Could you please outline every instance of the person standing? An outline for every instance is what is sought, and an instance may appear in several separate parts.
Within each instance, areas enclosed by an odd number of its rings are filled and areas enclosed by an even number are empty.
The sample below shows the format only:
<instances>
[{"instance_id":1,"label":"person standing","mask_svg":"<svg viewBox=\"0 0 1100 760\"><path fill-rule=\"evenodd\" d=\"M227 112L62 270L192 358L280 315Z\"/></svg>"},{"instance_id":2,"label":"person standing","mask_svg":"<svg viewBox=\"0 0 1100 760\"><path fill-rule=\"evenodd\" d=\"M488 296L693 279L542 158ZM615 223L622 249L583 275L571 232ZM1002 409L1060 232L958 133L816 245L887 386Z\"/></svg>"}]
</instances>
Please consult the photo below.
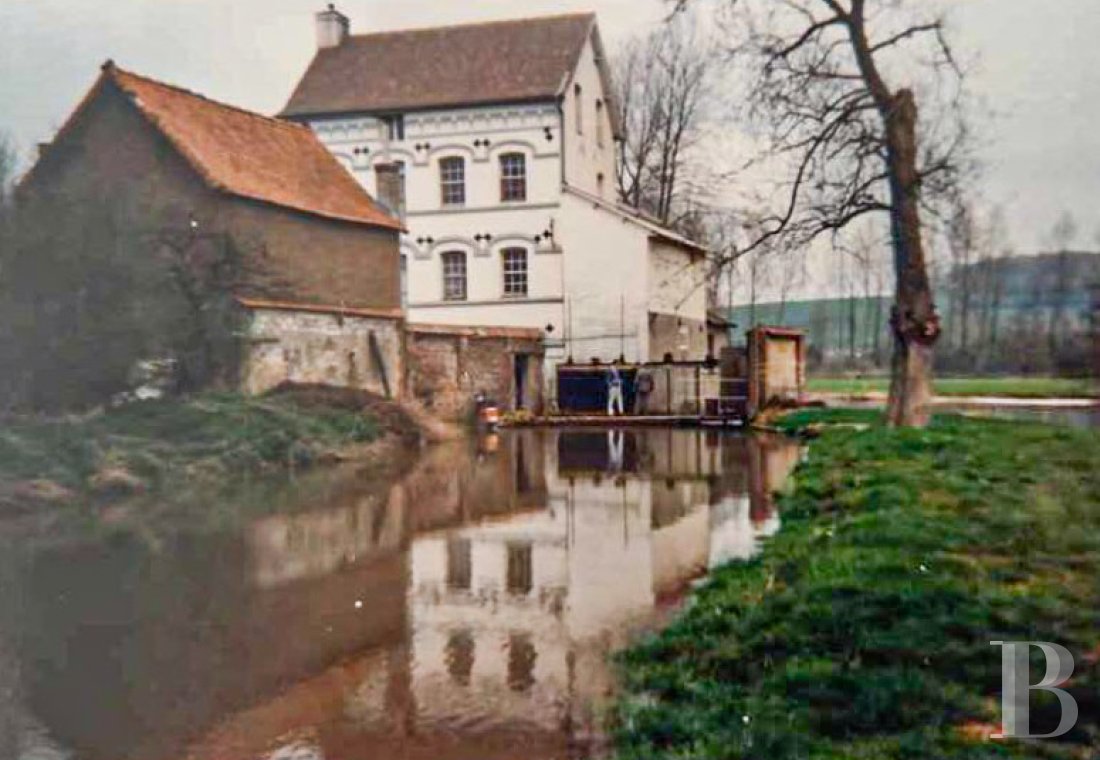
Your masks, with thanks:
<instances>
[{"instance_id":1,"label":"person standing","mask_svg":"<svg viewBox=\"0 0 1100 760\"><path fill-rule=\"evenodd\" d=\"M621 417L624 413L623 377L621 372L616 364L611 364L608 371L607 382L608 397L607 412L608 416L615 416L617 408L617 415Z\"/></svg>"}]
</instances>

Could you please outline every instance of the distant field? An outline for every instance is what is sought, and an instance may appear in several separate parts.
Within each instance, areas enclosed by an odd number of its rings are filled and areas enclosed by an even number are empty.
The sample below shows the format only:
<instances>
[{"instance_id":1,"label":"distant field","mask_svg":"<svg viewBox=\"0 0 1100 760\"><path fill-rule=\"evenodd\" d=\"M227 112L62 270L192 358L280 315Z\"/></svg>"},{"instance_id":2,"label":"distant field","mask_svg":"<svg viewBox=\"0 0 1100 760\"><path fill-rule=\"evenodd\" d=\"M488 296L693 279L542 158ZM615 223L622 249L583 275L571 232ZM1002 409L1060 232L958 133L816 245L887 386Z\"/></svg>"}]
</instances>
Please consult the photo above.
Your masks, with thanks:
<instances>
[{"instance_id":1,"label":"distant field","mask_svg":"<svg viewBox=\"0 0 1100 760\"><path fill-rule=\"evenodd\" d=\"M940 378L935 381L937 394L947 396L997 396L1023 398L1083 397L1100 397L1100 388L1095 381L1079 379L1031 377L976 377L972 378ZM863 378L812 377L808 381L808 391L823 393L860 394L888 390L888 379L883 377Z\"/></svg>"}]
</instances>

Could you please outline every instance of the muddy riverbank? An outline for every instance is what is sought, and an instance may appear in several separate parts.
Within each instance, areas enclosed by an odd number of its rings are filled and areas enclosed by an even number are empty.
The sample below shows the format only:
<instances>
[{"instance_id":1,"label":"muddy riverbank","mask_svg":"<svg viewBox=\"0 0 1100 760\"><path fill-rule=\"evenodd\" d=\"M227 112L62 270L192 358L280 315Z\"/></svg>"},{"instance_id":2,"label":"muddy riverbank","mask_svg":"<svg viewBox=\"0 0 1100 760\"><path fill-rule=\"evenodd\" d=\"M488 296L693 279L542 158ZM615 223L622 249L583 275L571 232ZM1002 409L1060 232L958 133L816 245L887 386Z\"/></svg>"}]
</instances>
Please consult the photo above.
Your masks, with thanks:
<instances>
[{"instance_id":1,"label":"muddy riverbank","mask_svg":"<svg viewBox=\"0 0 1100 760\"><path fill-rule=\"evenodd\" d=\"M156 501L165 495L178 496L181 491L216 489L236 483L240 478L306 470L317 465L354 461L364 465L383 466L397 459L403 450L418 447L422 426L400 406L363 393L297 386L260 398L211 393L177 399L134 403L121 408L62 418L8 417L0 426L0 519L49 517L52 511L68 507L99 508L134 501Z\"/></svg>"}]
</instances>

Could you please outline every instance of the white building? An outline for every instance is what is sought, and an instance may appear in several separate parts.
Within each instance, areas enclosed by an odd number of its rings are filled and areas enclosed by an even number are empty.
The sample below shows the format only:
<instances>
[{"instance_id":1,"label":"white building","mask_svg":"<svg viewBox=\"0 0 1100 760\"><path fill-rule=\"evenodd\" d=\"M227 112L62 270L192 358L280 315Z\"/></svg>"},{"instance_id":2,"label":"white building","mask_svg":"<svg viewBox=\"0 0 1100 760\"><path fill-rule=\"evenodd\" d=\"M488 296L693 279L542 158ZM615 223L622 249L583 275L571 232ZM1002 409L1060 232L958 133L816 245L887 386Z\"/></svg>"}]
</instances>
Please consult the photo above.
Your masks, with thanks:
<instances>
[{"instance_id":1,"label":"white building","mask_svg":"<svg viewBox=\"0 0 1100 760\"><path fill-rule=\"evenodd\" d=\"M545 333L548 365L568 358L639 361L705 358L706 342L705 250L618 203L615 176L616 142L619 130L607 62L594 14L586 14L350 36L348 19L331 6L316 16L319 49L281 116L307 124L373 195L397 208L409 228L402 241L406 304L410 321L433 324L540 328Z\"/></svg>"}]
</instances>

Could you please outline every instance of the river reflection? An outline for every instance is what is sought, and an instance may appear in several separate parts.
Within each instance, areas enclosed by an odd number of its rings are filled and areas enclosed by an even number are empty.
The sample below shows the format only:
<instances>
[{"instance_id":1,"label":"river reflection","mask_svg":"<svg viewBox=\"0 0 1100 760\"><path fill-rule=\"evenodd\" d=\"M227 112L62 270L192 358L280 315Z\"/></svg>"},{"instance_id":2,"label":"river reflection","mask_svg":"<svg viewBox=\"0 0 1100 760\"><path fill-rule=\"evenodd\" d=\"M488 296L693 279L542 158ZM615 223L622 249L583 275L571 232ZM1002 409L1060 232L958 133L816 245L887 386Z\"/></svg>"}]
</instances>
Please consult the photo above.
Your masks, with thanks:
<instances>
[{"instance_id":1,"label":"river reflection","mask_svg":"<svg viewBox=\"0 0 1100 760\"><path fill-rule=\"evenodd\" d=\"M751 556L780 523L771 495L798 461L799 448L783 440L681 430L522 432L429 450L405 476L388 483L352 475L317 475L316 487L295 487L295 504L243 516L232 525L151 537L137 530L50 547L5 547L0 567L0 758L283 760L565 758L589 756L599 750L600 713L614 684L607 656L668 610L689 583L717 564Z\"/></svg>"}]
</instances>

